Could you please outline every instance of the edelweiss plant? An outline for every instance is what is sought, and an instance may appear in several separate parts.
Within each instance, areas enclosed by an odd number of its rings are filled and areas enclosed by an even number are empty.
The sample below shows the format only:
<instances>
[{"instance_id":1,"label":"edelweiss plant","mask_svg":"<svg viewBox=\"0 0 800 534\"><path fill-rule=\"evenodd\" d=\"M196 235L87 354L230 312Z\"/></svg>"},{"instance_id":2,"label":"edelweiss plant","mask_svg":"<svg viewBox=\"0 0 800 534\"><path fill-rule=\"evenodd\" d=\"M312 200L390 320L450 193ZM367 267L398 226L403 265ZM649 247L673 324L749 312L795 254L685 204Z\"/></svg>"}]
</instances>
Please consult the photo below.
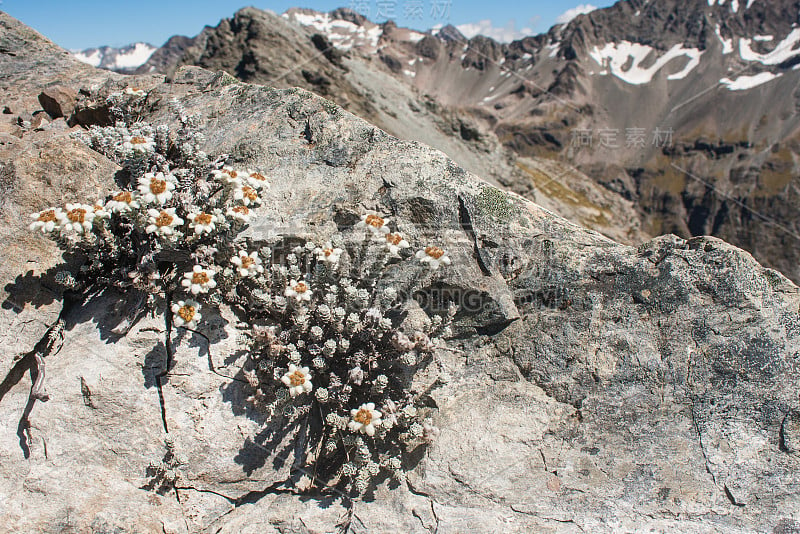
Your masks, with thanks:
<instances>
[{"instance_id":1,"label":"edelweiss plant","mask_svg":"<svg viewBox=\"0 0 800 534\"><path fill-rule=\"evenodd\" d=\"M344 235L336 235L322 244L310 241L291 247L282 262L273 262L257 276L241 276L222 298L229 301L238 295L244 298L255 324L251 333L249 349L255 365L247 378L257 390L252 400L288 422L303 421L308 428L304 452L306 462L313 466L314 477L326 485L338 484L362 494L382 469L398 479L403 479L403 453L432 440L436 434L430 412L410 390L414 371L429 363L436 348L442 345L456 311L455 307L433 317L416 330L405 331L404 288L397 288L390 282L403 261L415 262L408 246L396 250L384 245L396 242L397 232L390 232L391 222L377 213L364 215L365 224L356 225L356 231L349 243ZM261 249L262 256L275 257L274 251ZM241 251L234 260L245 257Z\"/></svg>"},{"instance_id":2,"label":"edelweiss plant","mask_svg":"<svg viewBox=\"0 0 800 534\"><path fill-rule=\"evenodd\" d=\"M250 360L246 376L254 390L251 400L271 415L274 423L304 423L302 460L311 467L311 488L336 487L362 493L383 469L399 480L404 478L403 453L432 440L437 432L419 394L412 393L411 383L416 371L430 362L437 347L441 347L456 311L455 306L410 328L404 290L389 282L403 261L430 271L451 264L445 250L427 242L416 254L406 236L388 219L377 212L366 212L350 234L338 234L321 241L280 238L263 247L238 238L269 188L269 180L261 172L224 165L225 156L212 160L199 148L203 140L192 119L178 106L181 126L177 131L140 123L93 129L80 138L91 146L121 164L129 177L128 185L102 201L48 208L32 215L31 230L47 234L64 249L87 257L81 271L60 276L71 289L111 287L148 296L142 300L149 309L164 311L172 327L202 330L206 310L225 302L247 318L251 328L245 336ZM111 96L124 110L114 112L124 116L147 94L137 88Z\"/></svg>"}]
</instances>

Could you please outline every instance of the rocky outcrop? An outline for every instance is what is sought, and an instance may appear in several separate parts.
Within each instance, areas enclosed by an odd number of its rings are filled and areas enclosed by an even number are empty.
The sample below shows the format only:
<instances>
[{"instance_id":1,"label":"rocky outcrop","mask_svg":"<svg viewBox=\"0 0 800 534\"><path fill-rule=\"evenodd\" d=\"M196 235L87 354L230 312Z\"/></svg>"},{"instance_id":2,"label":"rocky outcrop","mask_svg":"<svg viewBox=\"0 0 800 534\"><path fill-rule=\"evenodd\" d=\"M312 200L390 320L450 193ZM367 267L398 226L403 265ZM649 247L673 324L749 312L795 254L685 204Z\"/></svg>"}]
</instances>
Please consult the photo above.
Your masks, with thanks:
<instances>
[{"instance_id":1,"label":"rocky outcrop","mask_svg":"<svg viewBox=\"0 0 800 534\"><path fill-rule=\"evenodd\" d=\"M609 532L651 530L677 532L791 531L800 528L797 482L800 408L796 392L800 346L800 290L782 275L759 265L750 255L715 238L662 237L635 248L622 245L565 220L515 194L496 189L429 147L397 139L308 91L247 85L199 68L183 68L167 84L151 78L143 120L176 124L173 99L199 118L207 152L229 154L231 163L263 170L273 178L273 188L245 236L257 243L276 231L299 236L323 236L345 226L365 208L389 213L413 239L443 239L453 261L452 267L420 279L410 270L401 274L424 294L466 298L450 348L437 353L437 372L424 378L441 435L423 456L406 458L413 471L402 486L383 482L362 500L351 501L341 496L298 495L288 480L295 469L279 445L281 436L264 435L265 416L246 401L251 392L241 369L243 355L238 343L239 319L223 309L193 333L171 328L160 314L143 318L123 337L113 331L125 315L125 300L110 291L77 303L52 295L50 316L40 315L42 304L16 290L21 280L4 270L2 284L15 307L3 307L0 349L0 513L10 531L257 532L328 532L337 528L370 532ZM0 155L17 192L42 179L41 191L52 198L102 194L113 185L113 165L72 147L62 157L24 175L16 165L36 166L36 158L12 159L37 139L26 132L17 151ZM30 401L29 367L45 333L60 318L63 324L47 343L47 403ZM72 192L45 181L87 157L96 159L95 180ZM165 462L181 475L175 487L160 491L152 472ZM95 88L97 99L129 82L106 74L105 86ZM16 234L7 240L24 262L28 255ZM31 31L3 17L9 35ZM32 330L22 319L44 322L43 330ZM30 287L39 287L38 271L30 276ZM9 220L19 231L25 220Z\"/></svg>"}]
</instances>

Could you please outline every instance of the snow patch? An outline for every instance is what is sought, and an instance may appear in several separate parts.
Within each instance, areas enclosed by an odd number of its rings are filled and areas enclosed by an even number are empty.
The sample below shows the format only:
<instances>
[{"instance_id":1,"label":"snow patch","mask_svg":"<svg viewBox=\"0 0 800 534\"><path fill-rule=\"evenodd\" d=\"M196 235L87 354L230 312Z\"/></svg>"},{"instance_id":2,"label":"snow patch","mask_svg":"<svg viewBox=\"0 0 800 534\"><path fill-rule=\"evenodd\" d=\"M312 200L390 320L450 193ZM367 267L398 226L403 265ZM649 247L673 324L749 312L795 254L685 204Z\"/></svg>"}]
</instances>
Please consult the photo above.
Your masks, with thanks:
<instances>
[{"instance_id":1,"label":"snow patch","mask_svg":"<svg viewBox=\"0 0 800 534\"><path fill-rule=\"evenodd\" d=\"M117 69L130 69L138 67L146 63L155 51L156 49L145 43L136 43L130 51L123 53L119 53L116 58L113 67Z\"/></svg>"},{"instance_id":2,"label":"snow patch","mask_svg":"<svg viewBox=\"0 0 800 534\"><path fill-rule=\"evenodd\" d=\"M658 71L673 59L683 56L687 56L689 60L682 70L674 74L668 76L668 80L679 80L685 78L699 63L703 52L694 48L685 48L680 44L675 45L660 57L649 67L642 67L641 63L655 50L653 48L642 44L623 41L619 43L608 43L601 48L595 46L589 55L605 70L610 69L611 73L627 83L634 85L649 83ZM629 65L627 69L623 68Z\"/></svg>"},{"instance_id":3,"label":"snow patch","mask_svg":"<svg viewBox=\"0 0 800 534\"><path fill-rule=\"evenodd\" d=\"M95 67L99 67L102 60L102 56L99 50L95 50L92 54L88 55L82 52L74 52L73 56L80 61Z\"/></svg>"},{"instance_id":4,"label":"snow patch","mask_svg":"<svg viewBox=\"0 0 800 534\"><path fill-rule=\"evenodd\" d=\"M774 40L774 36L768 35L757 35L753 37L753 41L768 42L769 42Z\"/></svg>"},{"instance_id":5,"label":"snow patch","mask_svg":"<svg viewBox=\"0 0 800 534\"><path fill-rule=\"evenodd\" d=\"M795 29L770 52L763 54L756 53L751 48L751 39L742 38L739 43L740 55L743 61L754 61L759 62L765 65L777 65L798 54L800 54L800 50L794 48L800 41L800 29Z\"/></svg>"},{"instance_id":6,"label":"snow patch","mask_svg":"<svg viewBox=\"0 0 800 534\"><path fill-rule=\"evenodd\" d=\"M730 91L739 91L753 88L768 82L780 77L782 74L775 74L768 72L764 72L751 76L741 76L733 80L726 78L721 78L720 83L726 86Z\"/></svg>"},{"instance_id":7,"label":"snow patch","mask_svg":"<svg viewBox=\"0 0 800 534\"><path fill-rule=\"evenodd\" d=\"M417 43L418 42L425 37L425 34L414 31L410 31L409 34L408 40L413 43Z\"/></svg>"},{"instance_id":8,"label":"snow patch","mask_svg":"<svg viewBox=\"0 0 800 534\"><path fill-rule=\"evenodd\" d=\"M723 52L722 50L723 55L729 54L734 51L733 39L726 39L722 37L721 32L720 26L716 24L715 32L723 47Z\"/></svg>"},{"instance_id":9,"label":"snow patch","mask_svg":"<svg viewBox=\"0 0 800 534\"><path fill-rule=\"evenodd\" d=\"M346 20L334 19L327 13L318 13L310 14L294 12L290 15L284 14L285 18L290 19L302 26L313 28L327 37L335 48L343 50L348 50L356 46L367 45L375 48L382 33L381 26L376 26L369 29ZM421 39L425 35L412 32L421 36L417 40Z\"/></svg>"}]
</instances>

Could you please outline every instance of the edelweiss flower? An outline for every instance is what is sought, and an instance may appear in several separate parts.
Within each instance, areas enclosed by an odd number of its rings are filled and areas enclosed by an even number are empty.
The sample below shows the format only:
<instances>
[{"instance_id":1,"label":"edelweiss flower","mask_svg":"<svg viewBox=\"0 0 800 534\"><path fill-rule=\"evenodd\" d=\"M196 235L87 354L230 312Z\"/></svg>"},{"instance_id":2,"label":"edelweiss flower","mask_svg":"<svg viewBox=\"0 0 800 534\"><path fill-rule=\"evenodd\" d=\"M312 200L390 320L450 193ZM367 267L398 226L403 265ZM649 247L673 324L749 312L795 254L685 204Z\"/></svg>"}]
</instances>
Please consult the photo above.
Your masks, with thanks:
<instances>
[{"instance_id":1,"label":"edelweiss flower","mask_svg":"<svg viewBox=\"0 0 800 534\"><path fill-rule=\"evenodd\" d=\"M438 269L440 265L450 265L451 261L443 249L434 246L430 246L417 252L415 257L423 263L427 263L432 270Z\"/></svg>"},{"instance_id":2,"label":"edelweiss flower","mask_svg":"<svg viewBox=\"0 0 800 534\"><path fill-rule=\"evenodd\" d=\"M382 421L381 419L382 415L380 411L375 410L375 403L367 403L361 405L360 409L351 409L352 420L347 424L351 431L365 433L370 436L374 436L377 427L381 425Z\"/></svg>"},{"instance_id":3,"label":"edelweiss flower","mask_svg":"<svg viewBox=\"0 0 800 534\"><path fill-rule=\"evenodd\" d=\"M330 242L327 242L324 247L318 247L313 250L319 260L329 264L333 265L337 264L342 253L343 252L341 248L334 248Z\"/></svg>"},{"instance_id":4,"label":"edelweiss flower","mask_svg":"<svg viewBox=\"0 0 800 534\"><path fill-rule=\"evenodd\" d=\"M131 151L138 153L152 153L155 149L155 143L152 138L141 136L124 136L122 147L124 150Z\"/></svg>"},{"instance_id":5,"label":"edelweiss flower","mask_svg":"<svg viewBox=\"0 0 800 534\"><path fill-rule=\"evenodd\" d=\"M177 327L195 328L202 316L199 312L201 305L193 300L189 299L185 301L179 301L172 304L171 309L173 313L173 324Z\"/></svg>"},{"instance_id":6,"label":"edelweiss flower","mask_svg":"<svg viewBox=\"0 0 800 534\"><path fill-rule=\"evenodd\" d=\"M124 94L128 95L137 96L137 97L146 95L145 94L145 92L142 88L127 86L124 91Z\"/></svg>"},{"instance_id":7,"label":"edelweiss flower","mask_svg":"<svg viewBox=\"0 0 800 534\"><path fill-rule=\"evenodd\" d=\"M95 219L106 219L110 218L111 214L99 200L93 205L93 211Z\"/></svg>"},{"instance_id":8,"label":"edelweiss flower","mask_svg":"<svg viewBox=\"0 0 800 534\"><path fill-rule=\"evenodd\" d=\"M270 188L270 184L268 180L265 176L258 172L252 171L247 171L247 180L250 185L257 190Z\"/></svg>"},{"instance_id":9,"label":"edelweiss flower","mask_svg":"<svg viewBox=\"0 0 800 534\"><path fill-rule=\"evenodd\" d=\"M131 192L127 191L121 191L112 196L110 200L106 202L105 209L115 213L123 213L140 207L139 203Z\"/></svg>"},{"instance_id":10,"label":"edelweiss flower","mask_svg":"<svg viewBox=\"0 0 800 534\"><path fill-rule=\"evenodd\" d=\"M389 229L387 225L388 220L383 218L376 213L370 212L367 214L361 216L361 221L355 225L358 228L364 228L372 232L373 236L380 236L389 233Z\"/></svg>"},{"instance_id":11,"label":"edelweiss flower","mask_svg":"<svg viewBox=\"0 0 800 534\"><path fill-rule=\"evenodd\" d=\"M215 288L217 285L213 278L216 274L215 271L208 269L208 270L199 265L195 265L192 271L185 273L182 282L182 286L186 288L194 295L201 293L208 293L209 290Z\"/></svg>"},{"instance_id":12,"label":"edelweiss flower","mask_svg":"<svg viewBox=\"0 0 800 534\"><path fill-rule=\"evenodd\" d=\"M240 250L237 256L232 257L231 262L235 265L238 274L243 277L252 277L258 274L263 273L262 260L258 257L258 253L254 251L248 255L247 251Z\"/></svg>"},{"instance_id":13,"label":"edelweiss flower","mask_svg":"<svg viewBox=\"0 0 800 534\"><path fill-rule=\"evenodd\" d=\"M196 235L209 234L215 230L215 223L219 221L220 216L203 212L196 212L198 211L188 214L189 225Z\"/></svg>"},{"instance_id":14,"label":"edelweiss flower","mask_svg":"<svg viewBox=\"0 0 800 534\"><path fill-rule=\"evenodd\" d=\"M50 208L37 213L31 214L31 216L34 220L29 227L32 231L40 230L44 233L48 233L60 229L60 222L63 218L64 214L62 208Z\"/></svg>"},{"instance_id":15,"label":"edelweiss flower","mask_svg":"<svg viewBox=\"0 0 800 534\"><path fill-rule=\"evenodd\" d=\"M176 234L175 227L181 225L184 221L175 214L176 208L166 208L161 210L151 209L148 210L149 224L146 228L146 233L157 233L163 236L168 236Z\"/></svg>"},{"instance_id":16,"label":"edelweiss flower","mask_svg":"<svg viewBox=\"0 0 800 534\"><path fill-rule=\"evenodd\" d=\"M245 206L256 205L261 203L260 199L256 190L248 185L241 185L234 188L233 198L242 202Z\"/></svg>"},{"instance_id":17,"label":"edelweiss flower","mask_svg":"<svg viewBox=\"0 0 800 534\"><path fill-rule=\"evenodd\" d=\"M172 192L175 188L177 184L177 179L172 175L159 172L158 174L148 173L139 179L139 184L138 189L144 202L147 203L155 203L162 205L171 199L173 195Z\"/></svg>"},{"instance_id":18,"label":"edelweiss flower","mask_svg":"<svg viewBox=\"0 0 800 534\"><path fill-rule=\"evenodd\" d=\"M310 371L308 367L298 367L294 364L290 364L288 368L288 372L283 375L281 380L289 389L289 394L293 397L305 392L310 392L313 388Z\"/></svg>"},{"instance_id":19,"label":"edelweiss flower","mask_svg":"<svg viewBox=\"0 0 800 534\"><path fill-rule=\"evenodd\" d=\"M299 301L309 302L313 293L309 286L303 281L290 280L290 282L284 293L285 297L292 297Z\"/></svg>"},{"instance_id":20,"label":"edelweiss flower","mask_svg":"<svg viewBox=\"0 0 800 534\"><path fill-rule=\"evenodd\" d=\"M212 171L212 174L215 179L229 185L239 186L243 183L243 179L247 178L246 174L235 170L229 166L225 166L221 169Z\"/></svg>"},{"instance_id":21,"label":"edelweiss flower","mask_svg":"<svg viewBox=\"0 0 800 534\"><path fill-rule=\"evenodd\" d=\"M227 215L241 222L245 223L249 222L252 216L252 212L248 207L244 206L234 206L227 209Z\"/></svg>"},{"instance_id":22,"label":"edelweiss flower","mask_svg":"<svg viewBox=\"0 0 800 534\"><path fill-rule=\"evenodd\" d=\"M410 247L410 245L403 235L399 233L387 233L384 237L384 246L391 256L399 256L399 251Z\"/></svg>"},{"instance_id":23,"label":"edelweiss flower","mask_svg":"<svg viewBox=\"0 0 800 534\"><path fill-rule=\"evenodd\" d=\"M64 212L61 213L59 222L63 231L71 231L78 233L91 232L95 215L93 206L78 204L67 204Z\"/></svg>"}]
</instances>

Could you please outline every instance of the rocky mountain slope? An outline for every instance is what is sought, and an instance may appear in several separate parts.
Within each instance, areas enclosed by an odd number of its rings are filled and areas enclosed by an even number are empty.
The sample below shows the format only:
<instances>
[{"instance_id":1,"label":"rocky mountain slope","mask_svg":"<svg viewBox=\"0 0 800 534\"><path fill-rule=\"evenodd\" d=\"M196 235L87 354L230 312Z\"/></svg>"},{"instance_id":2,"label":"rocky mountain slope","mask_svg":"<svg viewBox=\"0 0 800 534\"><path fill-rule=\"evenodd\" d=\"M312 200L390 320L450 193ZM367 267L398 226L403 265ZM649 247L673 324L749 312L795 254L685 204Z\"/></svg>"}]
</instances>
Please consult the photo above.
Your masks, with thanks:
<instances>
[{"instance_id":1,"label":"rocky mountain slope","mask_svg":"<svg viewBox=\"0 0 800 534\"><path fill-rule=\"evenodd\" d=\"M627 0L580 16L543 34L504 45L480 36L467 40L452 26L428 35L387 24L377 25L346 9L327 14L294 9L282 16L310 35L291 34L291 47L283 40L291 31L273 17L247 10L194 38L194 45L142 69L167 72L179 63L222 68L246 81L301 86L331 97L346 108L373 121L402 138L419 140L440 148L469 169L491 178L493 170L501 183L563 213L564 198L552 197L516 165L518 157L544 157L573 165L592 179L608 207L614 203L605 193L633 204L641 230L624 221L620 232L597 229L618 239L673 232L684 237L706 234L717 235L749 250L759 259L800 281L797 216L798 130L796 94L800 4L797 0L759 1L669 1ZM311 40L319 59L282 80L281 57L294 57L293 47L303 48ZM496 140L511 168L475 163L486 156L473 138ZM413 114L420 128L409 128L398 119L408 114L407 101L416 93L414 107L430 111L432 124ZM259 17L270 24L249 24ZM234 48L219 45L227 41L238 43Z\"/></svg>"},{"instance_id":2,"label":"rocky mountain slope","mask_svg":"<svg viewBox=\"0 0 800 534\"><path fill-rule=\"evenodd\" d=\"M0 82L7 116L41 115L34 95L48 90L68 117L0 132L1 213L7 250L0 274L4 303L0 311L0 512L4 527L15 532L398 532L608 532L631 531L788 533L800 529L797 475L800 458L800 406L796 391L800 345L800 290L780 274L759 265L749 254L717 239L664 236L635 248L619 244L571 223L514 194L500 192L434 149L393 137L310 92L239 83L224 74L192 67L178 69L169 82L158 76L125 77L79 64L40 35L0 12ZM51 241L24 233L25 214L55 199L98 198L114 188L114 164L71 139L68 131L108 120L105 96L132 84L148 90L143 120L176 124L175 99L190 113L197 113L207 152L231 154L231 163L266 170L274 185L246 236L257 244L290 221L298 238L337 230L335 221L371 207L389 213L413 237L445 238L454 264L435 278L404 273L424 293L443 287L479 295L483 305L460 314L451 349L437 352L438 372L425 378L441 435L423 457L407 459L415 467L405 484L382 483L363 500L351 501L340 496L298 495L291 482L294 467L282 463L262 432L266 417L246 401L252 391L243 376L238 320L224 311L195 334L168 326L160 314L143 318L123 337L111 332L121 319L120 296L106 291L68 309L63 340L47 360L48 403L30 400L31 352L60 314L64 303L52 279L58 256ZM183 460L180 483L164 495L149 488L148 466L163 460L168 444ZM154 377L165 376L160 400Z\"/></svg>"},{"instance_id":3,"label":"rocky mountain slope","mask_svg":"<svg viewBox=\"0 0 800 534\"><path fill-rule=\"evenodd\" d=\"M329 15L320 15L308 10L291 10L289 18L253 8L244 8L215 27L207 27L195 38L172 38L168 47L154 53L150 61L139 69L139 73L160 72L171 73L181 64L223 70L244 81L278 87L302 87L331 99L352 112L373 122L388 132L401 138L421 142L441 150L467 169L495 183L536 200L549 209L622 242L635 243L646 238L629 201L599 186L567 164L547 164L558 168L559 175L571 175L570 183L559 181L558 195L535 195L536 180L542 181L542 175L528 171L535 167L502 145L485 120L472 114L442 105L407 83L397 83L398 66L389 57L375 53L375 48L392 39L409 44L423 35L393 26L378 26L348 10L338 10ZM304 21L326 20L323 30L293 22L292 16Z\"/></svg>"}]
</instances>

